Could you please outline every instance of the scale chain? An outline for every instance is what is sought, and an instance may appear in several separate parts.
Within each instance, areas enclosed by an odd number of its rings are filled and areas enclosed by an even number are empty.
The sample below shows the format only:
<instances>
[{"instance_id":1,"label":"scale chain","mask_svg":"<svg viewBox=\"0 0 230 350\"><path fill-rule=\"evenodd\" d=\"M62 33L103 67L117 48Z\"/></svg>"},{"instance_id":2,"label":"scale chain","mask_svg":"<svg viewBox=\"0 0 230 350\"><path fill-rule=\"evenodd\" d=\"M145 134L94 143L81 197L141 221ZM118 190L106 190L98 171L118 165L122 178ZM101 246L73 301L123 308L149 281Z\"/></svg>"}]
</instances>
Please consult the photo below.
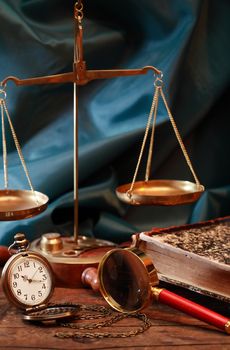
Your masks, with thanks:
<instances>
[{"instance_id":1,"label":"scale chain","mask_svg":"<svg viewBox=\"0 0 230 350\"><path fill-rule=\"evenodd\" d=\"M7 149L6 140L5 131L4 114L3 99L0 100L1 108L1 114L2 132L2 139L3 157L3 163L4 181L4 186L6 190L8 187L8 168L7 153Z\"/></svg>"},{"instance_id":2,"label":"scale chain","mask_svg":"<svg viewBox=\"0 0 230 350\"><path fill-rule=\"evenodd\" d=\"M170 110L163 91L163 81L158 76L154 82L155 90L150 111L142 143L141 148L136 167L132 181L129 189L126 194L130 198L132 197L132 193L143 155L151 123L153 118L152 127L152 131L151 135L146 168L145 173L145 183L149 180L151 170L151 166L153 150L154 138L156 125L156 121L158 105L159 97L161 96L171 123L178 142L181 148L183 154L185 158L187 164L195 180L197 186L201 185L200 184L191 162L190 158L187 152L179 132L174 119Z\"/></svg>"},{"instance_id":3,"label":"scale chain","mask_svg":"<svg viewBox=\"0 0 230 350\"><path fill-rule=\"evenodd\" d=\"M75 19L78 19L76 20L81 21L83 18L83 4L81 0L78 0L75 4L74 13Z\"/></svg>"},{"instance_id":4,"label":"scale chain","mask_svg":"<svg viewBox=\"0 0 230 350\"><path fill-rule=\"evenodd\" d=\"M191 162L190 158L187 152L181 137L177 127L174 119L172 115L165 97L162 87L160 89L160 93L166 108L168 115L174 131L179 144L188 166L195 180L197 186L201 185L200 184Z\"/></svg>"},{"instance_id":5,"label":"scale chain","mask_svg":"<svg viewBox=\"0 0 230 350\"><path fill-rule=\"evenodd\" d=\"M152 119L153 114L155 109L156 103L158 101L159 95L159 89L160 88L156 87L152 102L150 110L144 136L143 139L141 147L141 149L137 163L133 178L130 188L127 192L127 195L130 196L134 186L138 172L141 161L143 154L147 138L149 131L150 126Z\"/></svg>"},{"instance_id":6,"label":"scale chain","mask_svg":"<svg viewBox=\"0 0 230 350\"><path fill-rule=\"evenodd\" d=\"M153 151L154 140L156 124L156 120L158 107L159 95L159 90L157 87L157 96L155 104L154 113L153 121L152 126L152 131L150 140L150 144L149 149L147 163L146 168L145 179L146 183L149 179L151 170L152 157Z\"/></svg>"},{"instance_id":7,"label":"scale chain","mask_svg":"<svg viewBox=\"0 0 230 350\"><path fill-rule=\"evenodd\" d=\"M4 99L1 99L2 119L3 121L4 117L4 113L3 112L4 110L7 117L7 118L11 131L16 148L22 165L28 182L31 190L35 197L36 201L37 201L36 195L31 181L30 177L21 148L12 123L8 110L7 106ZM5 165L7 170L6 151L6 146L3 146L4 167ZM8 175L5 175L8 173L6 169L6 172L4 172L5 183L5 187L7 185L8 187ZM6 143L6 141L4 138L3 143ZM4 125L4 121L2 124L2 128ZM4 155L5 152L5 157Z\"/></svg>"}]
</instances>

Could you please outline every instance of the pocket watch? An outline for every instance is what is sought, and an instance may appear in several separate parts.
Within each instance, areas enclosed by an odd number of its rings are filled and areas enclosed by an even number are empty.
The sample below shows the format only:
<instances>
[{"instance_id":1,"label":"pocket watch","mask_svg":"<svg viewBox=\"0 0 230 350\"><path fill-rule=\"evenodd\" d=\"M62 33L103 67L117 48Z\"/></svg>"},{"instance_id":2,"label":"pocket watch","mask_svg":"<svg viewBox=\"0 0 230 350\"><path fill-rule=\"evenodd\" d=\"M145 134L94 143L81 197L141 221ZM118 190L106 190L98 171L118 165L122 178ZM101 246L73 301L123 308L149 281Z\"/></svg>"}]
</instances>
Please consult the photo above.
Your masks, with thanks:
<instances>
[{"instance_id":1,"label":"pocket watch","mask_svg":"<svg viewBox=\"0 0 230 350\"><path fill-rule=\"evenodd\" d=\"M55 281L51 266L45 257L38 253L33 251L27 250L29 243L24 234L22 233L17 233L14 237L14 243L9 248L9 253L14 253L4 266L2 273L2 284L4 292L9 301L19 308L24 310L23 319L34 321L51 321L65 318L74 317L78 311L78 306L73 304L63 304L49 305L48 302L53 294Z\"/></svg>"}]
</instances>

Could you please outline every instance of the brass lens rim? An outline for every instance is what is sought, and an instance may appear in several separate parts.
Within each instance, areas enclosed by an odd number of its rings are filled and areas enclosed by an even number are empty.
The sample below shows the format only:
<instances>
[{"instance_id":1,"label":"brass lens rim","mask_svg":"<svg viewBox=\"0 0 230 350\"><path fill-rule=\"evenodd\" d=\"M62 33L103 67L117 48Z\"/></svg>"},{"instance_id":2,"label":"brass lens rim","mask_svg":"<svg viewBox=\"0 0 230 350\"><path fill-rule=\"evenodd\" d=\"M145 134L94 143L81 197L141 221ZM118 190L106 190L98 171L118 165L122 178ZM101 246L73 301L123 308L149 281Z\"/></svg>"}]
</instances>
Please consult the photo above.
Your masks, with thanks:
<instances>
[{"instance_id":1,"label":"brass lens rim","mask_svg":"<svg viewBox=\"0 0 230 350\"><path fill-rule=\"evenodd\" d=\"M143 309L149 305L152 301L153 296L151 288L159 283L156 270L151 259L143 252L136 248L126 248L124 249L120 248L116 248L106 253L103 257L98 267L98 275L100 287L100 291L102 295L109 305L114 309L120 312L127 313L135 313ZM135 259L139 260L139 263L143 265L146 275L149 280L147 293L147 297L146 299L140 308L131 311L124 308L111 297L108 293L104 284L103 277L103 272L106 262L111 255L118 252L121 252L125 254L130 254L135 257Z\"/></svg>"}]
</instances>

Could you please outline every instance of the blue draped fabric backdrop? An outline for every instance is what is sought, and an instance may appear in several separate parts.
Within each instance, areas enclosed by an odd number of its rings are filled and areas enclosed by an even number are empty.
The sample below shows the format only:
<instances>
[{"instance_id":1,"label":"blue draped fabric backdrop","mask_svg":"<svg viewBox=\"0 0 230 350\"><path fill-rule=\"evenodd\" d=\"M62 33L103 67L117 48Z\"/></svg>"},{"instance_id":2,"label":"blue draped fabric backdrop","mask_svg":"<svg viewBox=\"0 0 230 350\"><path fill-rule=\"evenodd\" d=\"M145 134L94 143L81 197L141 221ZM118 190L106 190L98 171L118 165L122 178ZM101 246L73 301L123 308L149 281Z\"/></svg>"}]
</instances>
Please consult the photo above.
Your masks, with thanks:
<instances>
[{"instance_id":1,"label":"blue draped fabric backdrop","mask_svg":"<svg viewBox=\"0 0 230 350\"><path fill-rule=\"evenodd\" d=\"M112 1L102 0L84 0L84 54L88 69L138 68L152 64L164 72L164 88L175 119L199 179L206 189L199 201L191 205L172 207L131 207L119 202L115 195L116 185L131 182L140 148L153 94L153 73L141 76L95 81L79 88L79 219L80 233L119 242L127 240L132 233L150 229L154 226L167 226L200 221L230 214L230 159L228 155L230 140L230 123L227 90L230 78L229 52L230 40L229 1L199 0L141 0ZM7 103L35 189L48 195L50 200L48 209L40 215L28 220L9 222L0 222L0 244L8 244L17 231L24 230L31 240L46 232L59 232L72 235L73 225L73 89L72 84L17 87L10 82L7 87ZM0 80L9 75L25 78L72 71L73 57L73 10L74 2L57 0L0 0ZM157 122L156 137L151 177L193 180L177 142L164 108L160 105ZM8 128L7 137L9 160L10 188L29 188ZM0 172L0 184L3 189L3 167ZM143 179L144 163L138 178Z\"/></svg>"}]
</instances>

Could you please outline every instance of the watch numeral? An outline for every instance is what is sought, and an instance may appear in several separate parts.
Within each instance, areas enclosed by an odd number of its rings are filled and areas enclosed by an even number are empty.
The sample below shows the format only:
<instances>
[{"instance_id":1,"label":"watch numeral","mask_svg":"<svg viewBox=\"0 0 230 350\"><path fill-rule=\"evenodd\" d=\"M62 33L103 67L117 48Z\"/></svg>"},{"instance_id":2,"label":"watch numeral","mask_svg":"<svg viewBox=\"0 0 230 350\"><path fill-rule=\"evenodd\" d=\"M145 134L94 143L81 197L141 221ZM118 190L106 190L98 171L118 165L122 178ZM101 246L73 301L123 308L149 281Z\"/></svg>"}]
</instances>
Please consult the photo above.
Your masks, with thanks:
<instances>
[{"instance_id":1,"label":"watch numeral","mask_svg":"<svg viewBox=\"0 0 230 350\"><path fill-rule=\"evenodd\" d=\"M26 294L24 294L24 299L27 300L28 299L28 295Z\"/></svg>"},{"instance_id":2,"label":"watch numeral","mask_svg":"<svg viewBox=\"0 0 230 350\"><path fill-rule=\"evenodd\" d=\"M38 269L40 273L43 273L43 269L44 268L40 267Z\"/></svg>"},{"instance_id":3,"label":"watch numeral","mask_svg":"<svg viewBox=\"0 0 230 350\"><path fill-rule=\"evenodd\" d=\"M38 297L41 297L42 296L42 292L40 291L38 291Z\"/></svg>"},{"instance_id":4,"label":"watch numeral","mask_svg":"<svg viewBox=\"0 0 230 350\"><path fill-rule=\"evenodd\" d=\"M31 267L30 266L29 261L25 261L24 263L24 267L27 268Z\"/></svg>"},{"instance_id":5,"label":"watch numeral","mask_svg":"<svg viewBox=\"0 0 230 350\"><path fill-rule=\"evenodd\" d=\"M36 299L35 296L36 295L31 295L31 300L35 301L34 300Z\"/></svg>"},{"instance_id":6,"label":"watch numeral","mask_svg":"<svg viewBox=\"0 0 230 350\"><path fill-rule=\"evenodd\" d=\"M42 288L42 289L46 289L46 287L45 283L43 283Z\"/></svg>"},{"instance_id":7,"label":"watch numeral","mask_svg":"<svg viewBox=\"0 0 230 350\"><path fill-rule=\"evenodd\" d=\"M13 282L13 287L16 288L17 286L17 282Z\"/></svg>"},{"instance_id":8,"label":"watch numeral","mask_svg":"<svg viewBox=\"0 0 230 350\"><path fill-rule=\"evenodd\" d=\"M43 274L43 279L41 280L45 281L47 278L46 274Z\"/></svg>"},{"instance_id":9,"label":"watch numeral","mask_svg":"<svg viewBox=\"0 0 230 350\"><path fill-rule=\"evenodd\" d=\"M16 273L12 276L14 276L14 279L18 279L19 278L19 274L17 273Z\"/></svg>"},{"instance_id":10,"label":"watch numeral","mask_svg":"<svg viewBox=\"0 0 230 350\"><path fill-rule=\"evenodd\" d=\"M22 294L21 289L18 289L17 291L17 295L21 296L20 295Z\"/></svg>"},{"instance_id":11,"label":"watch numeral","mask_svg":"<svg viewBox=\"0 0 230 350\"><path fill-rule=\"evenodd\" d=\"M22 266L20 264L17 268L20 273L22 270Z\"/></svg>"},{"instance_id":12,"label":"watch numeral","mask_svg":"<svg viewBox=\"0 0 230 350\"><path fill-rule=\"evenodd\" d=\"M34 261L33 263L33 267L36 268L36 265Z\"/></svg>"}]
</instances>

